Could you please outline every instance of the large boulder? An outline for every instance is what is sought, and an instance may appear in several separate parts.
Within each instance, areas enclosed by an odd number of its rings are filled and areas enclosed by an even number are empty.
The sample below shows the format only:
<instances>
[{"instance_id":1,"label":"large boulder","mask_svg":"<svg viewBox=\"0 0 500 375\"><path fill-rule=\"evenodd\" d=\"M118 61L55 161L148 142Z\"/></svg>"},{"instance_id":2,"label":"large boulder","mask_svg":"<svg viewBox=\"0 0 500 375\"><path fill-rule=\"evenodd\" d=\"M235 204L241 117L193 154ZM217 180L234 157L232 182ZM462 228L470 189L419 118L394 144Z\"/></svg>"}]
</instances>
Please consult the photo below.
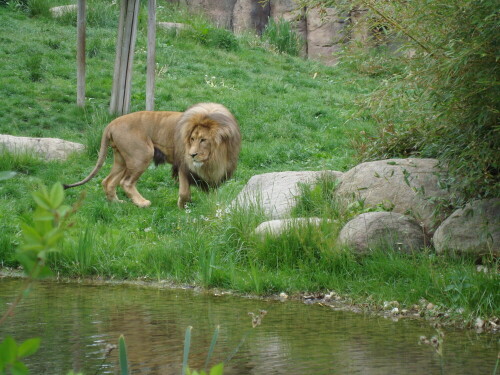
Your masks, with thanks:
<instances>
[{"instance_id":1,"label":"large boulder","mask_svg":"<svg viewBox=\"0 0 500 375\"><path fill-rule=\"evenodd\" d=\"M308 226L314 226L318 227L325 222L325 219L314 217L309 218L303 218L283 219L279 219L267 221L262 223L255 229L255 233L261 235L269 235L278 236L287 231L293 228L298 229L302 229Z\"/></svg>"},{"instance_id":2,"label":"large boulder","mask_svg":"<svg viewBox=\"0 0 500 375\"><path fill-rule=\"evenodd\" d=\"M497 256L500 255L500 198L481 200L474 201L468 204L463 208L457 210L440 225L433 236L433 241L436 251L439 253L449 250L456 253L471 253L479 255L492 253Z\"/></svg>"},{"instance_id":3,"label":"large boulder","mask_svg":"<svg viewBox=\"0 0 500 375\"><path fill-rule=\"evenodd\" d=\"M29 153L43 158L47 160L65 160L72 152L80 152L84 150L85 146L81 144L60 139L54 138L43 138L21 137L0 134L0 150L3 149L13 153Z\"/></svg>"},{"instance_id":4,"label":"large boulder","mask_svg":"<svg viewBox=\"0 0 500 375\"><path fill-rule=\"evenodd\" d=\"M287 217L296 203L296 199L300 194L299 183L314 184L322 175L326 174L335 178L340 178L343 173L334 171L300 171L298 172L277 172L258 175L251 177L247 184L237 197L233 203L243 208L254 207L262 208L266 216L275 219L283 218Z\"/></svg>"},{"instance_id":5,"label":"large boulder","mask_svg":"<svg viewBox=\"0 0 500 375\"><path fill-rule=\"evenodd\" d=\"M369 212L360 215L348 222L342 229L339 235L338 240L339 245L351 247L355 252L362 254L365 253L371 249L379 247L391 248L405 252L417 251L423 248L426 242L424 232L418 223L412 218L401 214L389 212Z\"/></svg>"},{"instance_id":6,"label":"large boulder","mask_svg":"<svg viewBox=\"0 0 500 375\"><path fill-rule=\"evenodd\" d=\"M397 213L410 214L422 223L428 233L433 233L442 218L436 217L434 212L438 204L435 198L448 198L449 192L440 186L440 176L447 174L436 159L389 159L362 163L345 173L336 194L349 200L363 200L366 207L382 205Z\"/></svg>"},{"instance_id":7,"label":"large boulder","mask_svg":"<svg viewBox=\"0 0 500 375\"><path fill-rule=\"evenodd\" d=\"M74 12L75 14L77 11L78 5L76 4L72 4L68 5L58 6L50 8L50 12L53 17L56 18L61 17L66 14Z\"/></svg>"}]
</instances>

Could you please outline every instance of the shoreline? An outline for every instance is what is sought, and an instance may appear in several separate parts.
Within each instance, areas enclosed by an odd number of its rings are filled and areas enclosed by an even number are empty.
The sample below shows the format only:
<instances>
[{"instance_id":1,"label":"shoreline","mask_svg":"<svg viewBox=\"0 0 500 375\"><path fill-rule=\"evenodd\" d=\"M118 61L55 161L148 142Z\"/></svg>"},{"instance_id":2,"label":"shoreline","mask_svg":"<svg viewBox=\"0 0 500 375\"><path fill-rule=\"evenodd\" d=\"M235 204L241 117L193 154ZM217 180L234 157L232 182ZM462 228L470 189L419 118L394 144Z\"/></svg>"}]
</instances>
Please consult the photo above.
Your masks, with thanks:
<instances>
[{"instance_id":1,"label":"shoreline","mask_svg":"<svg viewBox=\"0 0 500 375\"><path fill-rule=\"evenodd\" d=\"M38 280L34 282L43 282L47 281L59 283L94 285L122 285L173 290L192 290L199 293L205 293L214 296L231 296L241 298L258 299L266 301L295 301L310 305L317 305L334 310L381 317L397 322L401 319L407 319L423 321L436 328L443 327L465 330L472 330L478 333L496 334L500 333L500 318L494 317L484 319L479 317L469 320L458 312L451 312L434 305L426 300L421 300L419 305L414 305L410 308L400 308L399 301L386 301L381 305L367 299L363 302L355 302L348 296L340 295L333 291L326 293L313 293L301 292L288 295L283 292L279 294L259 295L244 293L233 290L211 289L189 284L180 284L165 280L156 281L146 278L130 280L97 277L93 278L88 277L80 278L81 277L56 276L42 280ZM26 278L23 272L17 269L2 267L0 271L0 279L7 278Z\"/></svg>"}]
</instances>

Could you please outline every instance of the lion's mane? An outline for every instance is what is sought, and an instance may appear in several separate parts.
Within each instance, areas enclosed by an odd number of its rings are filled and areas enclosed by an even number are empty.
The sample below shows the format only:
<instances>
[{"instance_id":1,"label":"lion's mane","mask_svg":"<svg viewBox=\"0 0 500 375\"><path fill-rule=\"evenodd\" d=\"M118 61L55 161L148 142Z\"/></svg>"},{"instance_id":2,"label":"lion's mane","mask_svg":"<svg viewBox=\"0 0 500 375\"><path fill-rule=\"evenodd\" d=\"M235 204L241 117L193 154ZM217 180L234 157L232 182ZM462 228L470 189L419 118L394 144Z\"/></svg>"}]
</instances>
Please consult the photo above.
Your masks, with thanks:
<instances>
[{"instance_id":1,"label":"lion's mane","mask_svg":"<svg viewBox=\"0 0 500 375\"><path fill-rule=\"evenodd\" d=\"M199 103L186 110L176 125L175 134L175 151L172 172L176 179L181 169L189 176L190 184L196 185L205 190L212 187L217 187L231 177L236 168L241 145L241 135L236 119L224 106L214 103ZM209 129L213 144L209 160L200 168L195 167L193 160L188 154L189 140L190 135L197 126L204 126Z\"/></svg>"}]
</instances>

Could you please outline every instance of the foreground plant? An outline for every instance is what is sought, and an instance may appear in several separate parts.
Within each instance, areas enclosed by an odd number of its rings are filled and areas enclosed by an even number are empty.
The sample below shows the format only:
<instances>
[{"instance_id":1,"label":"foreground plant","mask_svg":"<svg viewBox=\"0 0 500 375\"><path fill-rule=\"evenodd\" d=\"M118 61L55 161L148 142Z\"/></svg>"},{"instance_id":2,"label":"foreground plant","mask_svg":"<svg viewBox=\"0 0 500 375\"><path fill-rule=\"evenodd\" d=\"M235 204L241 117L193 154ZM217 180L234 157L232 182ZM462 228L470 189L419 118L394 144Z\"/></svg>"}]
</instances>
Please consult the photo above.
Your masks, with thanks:
<instances>
[{"instance_id":1,"label":"foreground plant","mask_svg":"<svg viewBox=\"0 0 500 375\"><path fill-rule=\"evenodd\" d=\"M238 351L241 346L245 341L250 332L252 332L254 328L261 325L264 317L268 312L265 310L260 310L258 314L251 312L247 314L252 317L252 328L245 333L238 345L231 354L227 357L225 361L219 363L211 367L209 371L206 370L208 366L216 344L220 328L220 326L216 326L205 362L203 370L194 370L189 368L188 363L191 341L192 326L188 326L185 333L185 334L182 369L182 375L222 375L224 371L224 363L229 362ZM120 375L129 375L128 361L128 357L124 335L121 335L119 339L119 353Z\"/></svg>"},{"instance_id":2,"label":"foreground plant","mask_svg":"<svg viewBox=\"0 0 500 375\"><path fill-rule=\"evenodd\" d=\"M38 192L31 194L37 206L33 214L31 222L22 224L23 244L16 253L16 258L21 264L27 278L23 288L9 308L0 318L0 326L13 314L15 309L24 296L28 294L34 281L53 275L46 262L50 253L58 251L58 247L66 231L71 225L70 218L76 211L81 203L81 199L72 206L63 205L64 197L64 191L61 184L55 183L49 191L43 184ZM37 352L40 345L40 338L29 339L18 345L14 338L7 336L0 344L0 375L9 372L16 375L28 374L29 370L21 360L26 357Z\"/></svg>"}]
</instances>

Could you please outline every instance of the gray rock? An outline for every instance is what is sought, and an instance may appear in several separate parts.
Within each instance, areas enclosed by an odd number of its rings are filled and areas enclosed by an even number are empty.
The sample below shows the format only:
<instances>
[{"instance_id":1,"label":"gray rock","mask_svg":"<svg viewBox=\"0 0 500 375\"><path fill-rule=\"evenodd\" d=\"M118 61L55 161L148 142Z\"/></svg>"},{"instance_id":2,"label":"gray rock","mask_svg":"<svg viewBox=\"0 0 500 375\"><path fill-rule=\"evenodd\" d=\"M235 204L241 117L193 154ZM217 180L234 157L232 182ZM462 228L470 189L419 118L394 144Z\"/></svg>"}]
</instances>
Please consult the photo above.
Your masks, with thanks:
<instances>
[{"instance_id":1,"label":"gray rock","mask_svg":"<svg viewBox=\"0 0 500 375\"><path fill-rule=\"evenodd\" d=\"M186 28L186 24L182 23L170 22L159 22L157 23L158 27L159 27L166 30L176 30L177 33L178 31L183 29Z\"/></svg>"},{"instance_id":2,"label":"gray rock","mask_svg":"<svg viewBox=\"0 0 500 375\"><path fill-rule=\"evenodd\" d=\"M433 237L433 241L436 251L439 253L450 250L456 253L471 253L480 255L492 253L497 256L500 255L500 198L480 200L469 203L463 208L457 210L444 221L436 231Z\"/></svg>"},{"instance_id":3,"label":"gray rock","mask_svg":"<svg viewBox=\"0 0 500 375\"><path fill-rule=\"evenodd\" d=\"M284 232L293 228L301 228L312 225L316 226L320 226L324 221L324 219L313 217L309 218L280 219L268 221L262 223L255 229L255 233L262 235L269 234L274 236L278 236Z\"/></svg>"},{"instance_id":4,"label":"gray rock","mask_svg":"<svg viewBox=\"0 0 500 375\"><path fill-rule=\"evenodd\" d=\"M263 3L259 0L237 0L232 11L232 28L235 33L241 33L250 30L257 31L260 35L268 21L268 19L270 12L270 3Z\"/></svg>"},{"instance_id":5,"label":"gray rock","mask_svg":"<svg viewBox=\"0 0 500 375\"><path fill-rule=\"evenodd\" d=\"M300 7L295 0L276 0L265 2L258 0L168 0L186 6L193 12L204 12L217 26L231 29L237 34L249 29L255 30L259 34L264 30L269 18L276 20L283 19L290 22L293 28L304 40L303 53L304 55L330 65L334 64L336 60L332 53L337 51L351 38L348 29L348 24L344 21L345 17L340 17L333 7L325 7L321 13L318 7ZM368 28L364 25L362 30L359 26L355 28L357 40L361 40L358 36L361 31L368 32ZM360 23L356 20L356 26Z\"/></svg>"},{"instance_id":6,"label":"gray rock","mask_svg":"<svg viewBox=\"0 0 500 375\"><path fill-rule=\"evenodd\" d=\"M346 28L342 18L334 8L325 8L324 13L320 13L319 8L311 8L307 14L307 45L308 57L322 62L327 65L333 65L337 59L333 54L340 51L346 39Z\"/></svg>"},{"instance_id":7,"label":"gray rock","mask_svg":"<svg viewBox=\"0 0 500 375\"><path fill-rule=\"evenodd\" d=\"M338 238L338 245L350 247L358 253L362 254L376 247L387 247L397 249L404 252L410 252L422 249L425 245L425 236L423 230L415 220L407 216L401 214L389 212L369 212L360 215L348 222L342 229Z\"/></svg>"},{"instance_id":8,"label":"gray rock","mask_svg":"<svg viewBox=\"0 0 500 375\"><path fill-rule=\"evenodd\" d=\"M75 12L76 14L78 6L79 5L73 4L68 5L58 6L50 8L51 15L55 18L60 17L67 13Z\"/></svg>"},{"instance_id":9,"label":"gray rock","mask_svg":"<svg viewBox=\"0 0 500 375\"><path fill-rule=\"evenodd\" d=\"M80 152L84 150L85 146L81 144L60 139L54 138L42 138L20 137L0 134L0 148L8 151L12 153L30 153L36 156L44 158L47 160L65 160L72 152Z\"/></svg>"},{"instance_id":10,"label":"gray rock","mask_svg":"<svg viewBox=\"0 0 500 375\"><path fill-rule=\"evenodd\" d=\"M341 178L342 173L334 171L303 171L299 172L279 172L262 174L251 177L251 178L232 204L245 208L254 207L262 208L266 216L276 219L285 218L296 204L296 199L300 194L299 183L304 183L313 184L325 173L336 178Z\"/></svg>"},{"instance_id":11,"label":"gray rock","mask_svg":"<svg viewBox=\"0 0 500 375\"><path fill-rule=\"evenodd\" d=\"M349 200L364 200L365 206L370 207L381 205L391 208L394 213L410 214L423 224L428 233L433 233L441 219L433 215L438 203L432 198L445 198L449 196L449 192L439 186L439 176L447 174L438 164L437 159L390 159L363 163L345 173L336 194Z\"/></svg>"},{"instance_id":12,"label":"gray rock","mask_svg":"<svg viewBox=\"0 0 500 375\"><path fill-rule=\"evenodd\" d=\"M234 8L237 0L179 0L178 3L187 6L191 11L198 12L202 12L206 14L218 27L229 28L231 25L232 11Z\"/></svg>"}]
</instances>

